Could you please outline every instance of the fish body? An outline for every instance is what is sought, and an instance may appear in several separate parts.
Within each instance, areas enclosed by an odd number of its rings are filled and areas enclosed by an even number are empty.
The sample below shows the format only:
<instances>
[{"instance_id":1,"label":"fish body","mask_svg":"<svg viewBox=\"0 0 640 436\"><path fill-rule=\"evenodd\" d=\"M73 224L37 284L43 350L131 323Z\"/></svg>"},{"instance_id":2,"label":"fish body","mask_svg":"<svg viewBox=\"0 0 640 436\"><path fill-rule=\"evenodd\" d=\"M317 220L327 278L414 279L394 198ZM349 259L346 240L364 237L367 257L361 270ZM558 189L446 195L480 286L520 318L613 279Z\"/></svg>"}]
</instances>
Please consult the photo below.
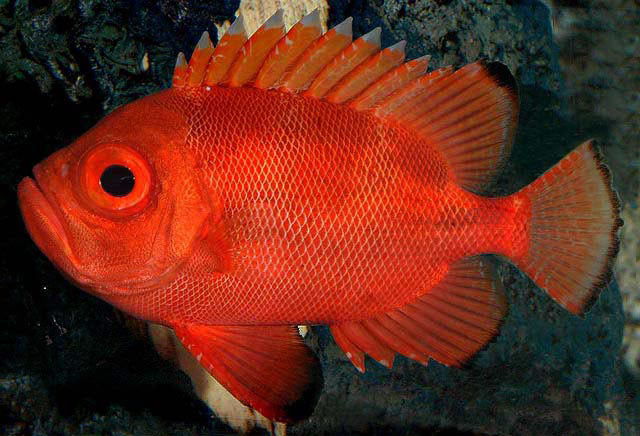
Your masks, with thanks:
<instances>
[{"instance_id":1,"label":"fish body","mask_svg":"<svg viewBox=\"0 0 640 436\"><path fill-rule=\"evenodd\" d=\"M381 124L374 116L334 104L277 92L219 87L211 89L181 90L169 89L140 103L177 114L186 128L176 130L175 141L193 165L194 181L209 208L209 233L194 245L193 252L179 268L164 276L163 295L124 295L110 301L122 309L144 319L167 323L175 320L211 324L331 324L339 321L364 319L406 303L438 283L456 260L479 253L497 253L513 256L526 251L528 212L526 202L511 198L490 199L465 191L453 180L444 161L425 139L392 124ZM134 103L125 113L115 113L114 121L129 125L140 110ZM102 138L108 133L97 130L94 134Z\"/></svg>"},{"instance_id":2,"label":"fish body","mask_svg":"<svg viewBox=\"0 0 640 436\"><path fill-rule=\"evenodd\" d=\"M490 264L481 254L500 254L515 263L567 310L580 314L606 281L617 248L618 206L608 175L592 142L586 142L533 183L508 197L490 198L476 194L488 186L507 159L516 130L518 105L515 80L503 65L474 63L455 71L448 67L426 73L426 58L403 63L402 43L380 51L378 29L351 43L350 20L322 35L316 12L285 32L278 13L248 39L236 21L215 49L205 33L189 63L179 55L172 88L119 108L68 147L58 151L34 168L34 178L24 178L19 187L19 199L26 226L37 245L76 285L139 318L168 326L200 365L242 402L275 421L291 421L309 414L315 403L302 400L321 384L318 363L297 334L297 324L328 324L339 346L359 370L365 371L364 354L391 368L396 352L425 364L432 358L448 365L459 365L490 341L507 311L506 300Z\"/></svg>"}]
</instances>

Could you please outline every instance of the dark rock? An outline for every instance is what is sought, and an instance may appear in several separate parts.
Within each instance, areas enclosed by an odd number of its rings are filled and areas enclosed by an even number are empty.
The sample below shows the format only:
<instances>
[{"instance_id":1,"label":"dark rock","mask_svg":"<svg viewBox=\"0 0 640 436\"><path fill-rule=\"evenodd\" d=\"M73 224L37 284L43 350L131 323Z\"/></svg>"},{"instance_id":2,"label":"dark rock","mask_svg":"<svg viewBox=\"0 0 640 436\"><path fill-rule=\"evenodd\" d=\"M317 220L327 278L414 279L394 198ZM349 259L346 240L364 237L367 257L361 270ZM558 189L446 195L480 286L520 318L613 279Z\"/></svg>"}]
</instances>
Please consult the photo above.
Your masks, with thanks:
<instances>
[{"instance_id":1,"label":"dark rock","mask_svg":"<svg viewBox=\"0 0 640 436\"><path fill-rule=\"evenodd\" d=\"M431 66L436 67L448 65L461 66L479 59L503 62L522 84L535 86L556 92L560 89L561 78L548 21L548 8L536 1L521 1L507 7L504 1L448 2L418 1L387 1L375 8L396 39L406 39L408 43L408 54L413 58L425 53L431 55Z\"/></svg>"}]
</instances>

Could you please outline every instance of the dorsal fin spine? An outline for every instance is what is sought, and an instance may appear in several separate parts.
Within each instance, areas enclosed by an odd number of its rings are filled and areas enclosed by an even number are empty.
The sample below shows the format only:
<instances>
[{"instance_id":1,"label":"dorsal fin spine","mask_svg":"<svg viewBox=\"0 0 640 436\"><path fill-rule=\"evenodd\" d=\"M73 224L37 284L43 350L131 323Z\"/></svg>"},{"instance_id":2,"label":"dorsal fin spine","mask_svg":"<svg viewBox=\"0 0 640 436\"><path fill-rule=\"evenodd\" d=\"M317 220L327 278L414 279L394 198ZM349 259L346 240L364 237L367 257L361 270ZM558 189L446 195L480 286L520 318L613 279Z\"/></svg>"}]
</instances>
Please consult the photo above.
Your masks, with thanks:
<instances>
[{"instance_id":1,"label":"dorsal fin spine","mask_svg":"<svg viewBox=\"0 0 640 436\"><path fill-rule=\"evenodd\" d=\"M223 81L239 51L247 40L246 32L242 15L240 15L221 37L211 56L203 82L207 86L213 86Z\"/></svg>"},{"instance_id":2,"label":"dorsal fin spine","mask_svg":"<svg viewBox=\"0 0 640 436\"><path fill-rule=\"evenodd\" d=\"M239 15L234 21L230 27L229 27L225 33L226 34L231 35L235 35L242 34L247 35L246 27L245 26L244 19L242 15Z\"/></svg>"},{"instance_id":3,"label":"dorsal fin spine","mask_svg":"<svg viewBox=\"0 0 640 436\"><path fill-rule=\"evenodd\" d=\"M404 55L405 41L401 41L396 44L385 49L374 55L359 65L342 79L326 97L327 100L336 103L343 103L359 94L372 83L376 81L388 71L404 61Z\"/></svg>"},{"instance_id":4,"label":"dorsal fin spine","mask_svg":"<svg viewBox=\"0 0 640 436\"><path fill-rule=\"evenodd\" d=\"M266 30L271 29L276 29L284 26L284 9L278 9L263 25Z\"/></svg>"},{"instance_id":5,"label":"dorsal fin spine","mask_svg":"<svg viewBox=\"0 0 640 436\"><path fill-rule=\"evenodd\" d=\"M424 56L405 63L388 72L366 89L350 103L350 106L359 111L370 109L379 104L390 95L425 73L430 59L430 56Z\"/></svg>"},{"instance_id":6,"label":"dorsal fin spine","mask_svg":"<svg viewBox=\"0 0 640 436\"><path fill-rule=\"evenodd\" d=\"M353 19L349 17L320 37L304 51L289 73L284 76L282 88L286 91L291 92L299 92L305 89L324 67L329 62L346 47L352 42L352 32L351 28Z\"/></svg>"},{"instance_id":7,"label":"dorsal fin spine","mask_svg":"<svg viewBox=\"0 0 640 436\"><path fill-rule=\"evenodd\" d=\"M172 81L172 87L181 87L185 85L188 75L188 65L184 53L180 52L177 57L177 58Z\"/></svg>"},{"instance_id":8,"label":"dorsal fin spine","mask_svg":"<svg viewBox=\"0 0 640 436\"><path fill-rule=\"evenodd\" d=\"M232 87L240 87L252 81L256 76L265 59L271 50L284 34L283 9L279 9L250 37L242 47L240 51L240 55L236 57L229 71L228 85Z\"/></svg>"},{"instance_id":9,"label":"dorsal fin spine","mask_svg":"<svg viewBox=\"0 0 640 436\"><path fill-rule=\"evenodd\" d=\"M254 84L255 88L265 89L277 86L286 71L302 54L322 33L322 29L320 20L319 9L315 9L314 11L307 15L291 28L287 33L274 47L268 55L261 68Z\"/></svg>"},{"instance_id":10,"label":"dorsal fin spine","mask_svg":"<svg viewBox=\"0 0 640 436\"><path fill-rule=\"evenodd\" d=\"M315 8L315 9L306 15L300 20L300 24L304 26L310 26L314 27L317 26L321 27L322 25L320 17L320 10L319 8Z\"/></svg>"},{"instance_id":11,"label":"dorsal fin spine","mask_svg":"<svg viewBox=\"0 0 640 436\"><path fill-rule=\"evenodd\" d=\"M189 76L187 82L187 86L194 87L200 86L202 84L210 58L213 53L214 48L207 31L204 31L192 54L189 63Z\"/></svg>"},{"instance_id":12,"label":"dorsal fin spine","mask_svg":"<svg viewBox=\"0 0 640 436\"><path fill-rule=\"evenodd\" d=\"M317 98L322 98L347 74L372 55L376 53L380 50L380 36L381 30L379 26L358 39L345 49L329 63L325 67L317 76L305 94L306 95Z\"/></svg>"},{"instance_id":13,"label":"dorsal fin spine","mask_svg":"<svg viewBox=\"0 0 640 436\"><path fill-rule=\"evenodd\" d=\"M340 34L346 36L352 37L352 27L353 19L352 17L348 17L332 29L336 32L334 33Z\"/></svg>"}]
</instances>

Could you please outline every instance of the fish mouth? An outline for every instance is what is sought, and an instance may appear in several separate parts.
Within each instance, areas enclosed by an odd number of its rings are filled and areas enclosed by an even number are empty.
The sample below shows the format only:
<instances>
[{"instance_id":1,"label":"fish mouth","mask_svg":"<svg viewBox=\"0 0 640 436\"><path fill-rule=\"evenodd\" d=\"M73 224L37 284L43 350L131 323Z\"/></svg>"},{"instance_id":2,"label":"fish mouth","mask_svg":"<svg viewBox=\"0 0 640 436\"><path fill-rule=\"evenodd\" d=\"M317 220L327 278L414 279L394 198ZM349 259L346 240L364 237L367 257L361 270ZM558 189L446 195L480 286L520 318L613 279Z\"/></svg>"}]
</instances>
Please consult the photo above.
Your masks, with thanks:
<instances>
[{"instance_id":1,"label":"fish mouth","mask_svg":"<svg viewBox=\"0 0 640 436\"><path fill-rule=\"evenodd\" d=\"M177 262L168 266L158 274L139 271L134 274L119 274L106 280L101 277L92 276L82 272L83 266L74 252L64 222L63 213L54 196L49 190L43 188L43 170L37 164L33 171L34 177L26 177L19 183L17 191L19 207L27 230L32 239L45 256L69 279L82 289L101 297L106 298L113 295L128 296L139 295L151 292L159 286L169 283L175 276L182 266L182 262Z\"/></svg>"},{"instance_id":2,"label":"fish mouth","mask_svg":"<svg viewBox=\"0 0 640 436\"><path fill-rule=\"evenodd\" d=\"M34 170L34 178L26 177L18 184L18 197L20 210L28 232L38 247L54 264L65 272L74 276L75 267L77 260L74 254L61 217L61 211L49 198L38 182L37 166Z\"/></svg>"}]
</instances>

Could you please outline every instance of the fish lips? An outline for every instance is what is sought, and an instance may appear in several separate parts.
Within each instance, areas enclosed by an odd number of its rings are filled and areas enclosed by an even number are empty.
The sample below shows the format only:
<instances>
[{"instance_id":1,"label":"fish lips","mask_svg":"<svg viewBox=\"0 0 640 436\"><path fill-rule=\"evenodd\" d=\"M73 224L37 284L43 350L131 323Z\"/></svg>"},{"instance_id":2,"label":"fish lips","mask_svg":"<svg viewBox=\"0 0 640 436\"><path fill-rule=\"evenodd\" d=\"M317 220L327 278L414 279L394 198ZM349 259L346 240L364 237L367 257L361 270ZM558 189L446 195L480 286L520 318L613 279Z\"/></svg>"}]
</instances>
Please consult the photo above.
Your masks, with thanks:
<instances>
[{"instance_id":1,"label":"fish lips","mask_svg":"<svg viewBox=\"0 0 640 436\"><path fill-rule=\"evenodd\" d=\"M18 200L21 213L28 232L33 240L43 253L62 271L80 282L75 265L77 263L61 215L61 211L49 197L38 182L38 165L34 169L34 178L26 177L18 184Z\"/></svg>"}]
</instances>

